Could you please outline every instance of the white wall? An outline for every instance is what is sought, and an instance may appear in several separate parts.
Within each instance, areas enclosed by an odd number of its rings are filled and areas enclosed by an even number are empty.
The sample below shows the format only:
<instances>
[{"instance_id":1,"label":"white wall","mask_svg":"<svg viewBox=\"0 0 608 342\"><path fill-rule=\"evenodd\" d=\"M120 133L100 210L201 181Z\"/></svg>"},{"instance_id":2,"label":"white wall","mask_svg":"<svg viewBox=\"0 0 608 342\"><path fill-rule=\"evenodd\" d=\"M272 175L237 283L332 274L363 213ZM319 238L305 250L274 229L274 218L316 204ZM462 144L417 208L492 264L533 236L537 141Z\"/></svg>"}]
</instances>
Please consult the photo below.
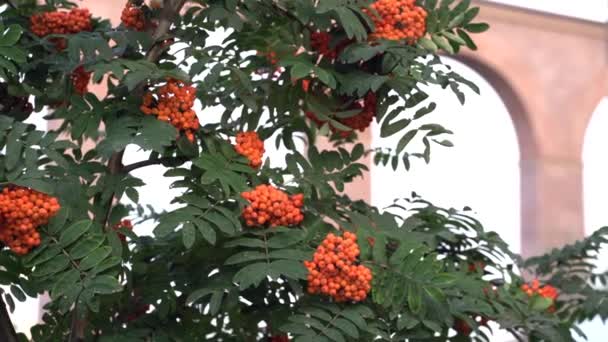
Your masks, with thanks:
<instances>
[{"instance_id":1,"label":"white wall","mask_svg":"<svg viewBox=\"0 0 608 342\"><path fill-rule=\"evenodd\" d=\"M454 70L475 83L481 88L481 96L471 91L465 91L467 97L465 105L461 106L456 97L451 91L436 87L427 89L430 96L438 105L436 112L429 114L424 122L439 123L455 133L448 138L456 145L451 148L433 145L430 164L426 165L422 160L416 160L412 165L412 170L408 172L401 167L396 173L390 167L376 166L372 167L372 204L382 207L389 205L394 198L407 197L413 191L438 205L460 209L466 206L470 206L487 229L497 231L510 245L515 252L520 251L520 192L519 149L515 130L508 112L499 96L486 80L469 67L457 61L449 60ZM378 125L375 126L373 143L375 147L394 147L401 136L400 133L386 139L380 138ZM421 150L421 146L408 146L406 150Z\"/></svg>"},{"instance_id":2,"label":"white wall","mask_svg":"<svg viewBox=\"0 0 608 342\"><path fill-rule=\"evenodd\" d=\"M584 189L585 231L588 236L599 228L608 225L608 214L606 197L608 193L608 133L608 96L599 105L591 119L586 134L583 152L584 178ZM583 323L581 327L588 336L588 342L601 342L606 341L606 332L608 327L597 318L595 321ZM599 273L608 270L608 247L604 247L597 264Z\"/></svg>"},{"instance_id":3,"label":"white wall","mask_svg":"<svg viewBox=\"0 0 608 342\"><path fill-rule=\"evenodd\" d=\"M509 5L518 6L540 11L544 11L560 15L569 16L577 18L601 22L608 22L608 1L604 0L580 0L576 1L568 0L490 0L488 1L501 3Z\"/></svg>"}]
</instances>

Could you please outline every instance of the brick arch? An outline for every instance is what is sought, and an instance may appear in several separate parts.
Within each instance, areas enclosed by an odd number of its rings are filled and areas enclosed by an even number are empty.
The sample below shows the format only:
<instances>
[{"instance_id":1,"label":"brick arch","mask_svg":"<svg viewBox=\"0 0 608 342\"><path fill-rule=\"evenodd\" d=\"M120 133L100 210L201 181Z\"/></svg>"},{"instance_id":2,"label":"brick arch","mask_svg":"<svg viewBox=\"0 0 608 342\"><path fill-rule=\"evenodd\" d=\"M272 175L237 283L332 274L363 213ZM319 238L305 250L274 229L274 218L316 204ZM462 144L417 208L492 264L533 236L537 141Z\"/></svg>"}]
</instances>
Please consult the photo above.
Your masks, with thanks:
<instances>
[{"instance_id":1,"label":"brick arch","mask_svg":"<svg viewBox=\"0 0 608 342\"><path fill-rule=\"evenodd\" d=\"M527 159L538 154L538 145L532 125L531 117L523 98L512 85L510 81L494 66L491 65L471 54L461 54L453 57L454 59L463 63L481 75L495 90L507 108L515 129L519 146L520 156L521 159Z\"/></svg>"},{"instance_id":2,"label":"brick arch","mask_svg":"<svg viewBox=\"0 0 608 342\"><path fill-rule=\"evenodd\" d=\"M586 98L584 102L586 106L582 109L589 113L586 118L586 122L585 129L583 137L583 141L581 145L581 157L584 151L585 145L585 138L591 124L593 116L598 108L600 104L604 99L608 99L608 66L607 66L604 73L598 73L598 82L593 82L589 86L589 92L585 94L584 98Z\"/></svg>"}]
</instances>

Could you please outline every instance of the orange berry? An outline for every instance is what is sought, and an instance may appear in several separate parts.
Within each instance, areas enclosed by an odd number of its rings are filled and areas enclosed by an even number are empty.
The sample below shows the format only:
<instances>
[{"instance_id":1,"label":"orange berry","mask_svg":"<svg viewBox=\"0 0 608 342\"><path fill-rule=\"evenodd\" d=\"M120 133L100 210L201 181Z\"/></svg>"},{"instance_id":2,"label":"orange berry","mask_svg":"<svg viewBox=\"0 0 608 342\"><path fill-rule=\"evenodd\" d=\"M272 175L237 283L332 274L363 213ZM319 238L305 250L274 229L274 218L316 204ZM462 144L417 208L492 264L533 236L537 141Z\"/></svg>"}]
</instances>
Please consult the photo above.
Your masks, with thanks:
<instances>
[{"instance_id":1,"label":"orange berry","mask_svg":"<svg viewBox=\"0 0 608 342\"><path fill-rule=\"evenodd\" d=\"M133 225L130 219L123 219L112 228L115 230L117 230L121 228L125 228L129 230L133 230ZM126 237L124 234L120 233L118 233L118 235L121 241L126 241Z\"/></svg>"},{"instance_id":2,"label":"orange berry","mask_svg":"<svg viewBox=\"0 0 608 342\"><path fill-rule=\"evenodd\" d=\"M534 279L531 285L525 284L521 286L522 291L526 293L530 297L534 296L535 294L545 298L551 299L553 303L554 303L557 298L559 294L557 289L551 285L547 285L541 286L538 279ZM552 304L548 311L551 312L555 311L555 304L553 304Z\"/></svg>"},{"instance_id":3,"label":"orange berry","mask_svg":"<svg viewBox=\"0 0 608 342\"><path fill-rule=\"evenodd\" d=\"M376 29L370 36L371 39L405 40L409 44L413 44L426 33L426 21L427 13L424 8L416 5L415 1L407 0L378 0L370 6L377 14L369 12L368 13L375 25Z\"/></svg>"},{"instance_id":4,"label":"orange berry","mask_svg":"<svg viewBox=\"0 0 608 342\"><path fill-rule=\"evenodd\" d=\"M376 115L377 105L377 99L375 93L370 92L362 99L354 102L348 109L360 109L361 111L359 114L345 118L339 118L336 120L354 130L365 131L370 125ZM312 112L307 112L304 114L318 126L322 126L325 122L318 119L316 115ZM348 137L351 133L351 131L343 131L331 126L332 131L337 132L344 138Z\"/></svg>"},{"instance_id":5,"label":"orange berry","mask_svg":"<svg viewBox=\"0 0 608 342\"><path fill-rule=\"evenodd\" d=\"M356 265L355 263L359 253L358 249L353 251L354 253L346 255L340 251L347 249L350 243L356 243L356 235L346 231L342 237L336 237L333 233L329 233L324 240L319 246L313 256L313 260L303 262L309 272L308 277L308 286L307 291L311 294L322 294L330 296L337 302L356 301L363 301L371 289L370 283L372 279L371 270L363 265Z\"/></svg>"},{"instance_id":6,"label":"orange berry","mask_svg":"<svg viewBox=\"0 0 608 342\"><path fill-rule=\"evenodd\" d=\"M243 209L242 216L245 221L247 226L260 226L268 224L272 227L298 225L303 219L303 215L300 210L303 205L303 201L295 201L284 192L272 186L263 184L258 186L250 192L244 192L240 195L251 204Z\"/></svg>"},{"instance_id":7,"label":"orange berry","mask_svg":"<svg viewBox=\"0 0 608 342\"><path fill-rule=\"evenodd\" d=\"M25 255L33 248L40 244L40 235L36 230L39 226L47 224L50 218L54 216L60 209L57 199L30 189L16 186L11 186L3 188L0 194L0 228L0 240L6 245L15 253L19 255Z\"/></svg>"},{"instance_id":8,"label":"orange berry","mask_svg":"<svg viewBox=\"0 0 608 342\"><path fill-rule=\"evenodd\" d=\"M74 34L83 31L88 31L92 30L91 15L88 9L84 8L74 8L69 11L55 11L35 14L30 17L30 28L33 33L41 38L51 34ZM52 40L59 51L64 50L67 46L66 40L62 38L54 38Z\"/></svg>"},{"instance_id":9,"label":"orange berry","mask_svg":"<svg viewBox=\"0 0 608 342\"><path fill-rule=\"evenodd\" d=\"M169 79L166 84L157 89L155 93L148 92L144 95L140 109L145 115L155 115L160 120L167 121L183 133L189 141L193 142L195 139L195 132L199 129L200 124L193 110L194 102L196 98L196 88L174 79Z\"/></svg>"},{"instance_id":10,"label":"orange berry","mask_svg":"<svg viewBox=\"0 0 608 342\"><path fill-rule=\"evenodd\" d=\"M121 21L124 26L129 29L137 31L144 31L146 27L146 22L144 14L141 8L134 6L129 0L123 10L121 16Z\"/></svg>"},{"instance_id":11,"label":"orange berry","mask_svg":"<svg viewBox=\"0 0 608 342\"><path fill-rule=\"evenodd\" d=\"M72 73L71 78L73 87L75 92L80 95L85 95L88 91L88 85L90 81L91 77L91 72L86 71L83 66L78 66Z\"/></svg>"},{"instance_id":12,"label":"orange berry","mask_svg":"<svg viewBox=\"0 0 608 342\"><path fill-rule=\"evenodd\" d=\"M261 140L256 132L239 132L236 137L236 141L235 150L240 154L248 158L250 162L250 166L253 168L259 168L262 163L262 158L265 151L264 146L264 142Z\"/></svg>"}]
</instances>

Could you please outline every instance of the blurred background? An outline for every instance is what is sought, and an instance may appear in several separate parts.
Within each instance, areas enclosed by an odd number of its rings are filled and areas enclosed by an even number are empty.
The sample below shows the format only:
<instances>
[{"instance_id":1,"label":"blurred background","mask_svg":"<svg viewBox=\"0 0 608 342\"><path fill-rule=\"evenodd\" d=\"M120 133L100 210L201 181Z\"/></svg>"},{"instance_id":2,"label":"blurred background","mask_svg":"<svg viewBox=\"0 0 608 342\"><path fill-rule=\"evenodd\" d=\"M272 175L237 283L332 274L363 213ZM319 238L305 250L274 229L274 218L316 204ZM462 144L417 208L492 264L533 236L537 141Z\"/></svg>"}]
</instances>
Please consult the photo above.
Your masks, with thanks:
<instances>
[{"instance_id":1,"label":"blurred background","mask_svg":"<svg viewBox=\"0 0 608 342\"><path fill-rule=\"evenodd\" d=\"M454 132L452 148L434 148L429 166L419 161L408 172L370 164L370 173L348 190L354 196L366 199L380 207L388 205L396 198L409 197L413 191L438 205L457 208L470 207L486 227L499 233L512 247L513 251L528 256L543 253L554 247L577 240L608 223L608 136L603 129L608 130L608 0L506 0L472 1L481 8L480 19L492 25L490 31L475 37L479 51L467 51L455 58L446 57L453 69L480 86L481 96L469 91L463 107L451 92L433 88L427 89L438 104L437 112L427 116L429 122L439 123ZM142 201L160 210L169 209L168 181L163 178L161 165L137 171L149 184L139 192ZM93 1L82 1L95 15L110 18L117 24L124 0ZM39 303L31 301L13 314L19 331L26 331L39 317ZM591 342L606 342L606 326L599 320L581 325ZM375 127L360 137L371 147L394 146L396 141L379 138L379 130ZM200 122L215 121L218 110L208 109L199 113ZM273 150L273 143L267 142L266 149L273 160L281 160L285 152ZM126 163L142 160L146 153L128 150ZM154 226L145 224L135 229L137 234L149 234ZM604 254L599 271L608 270L608 253ZM44 129L45 121L33 119L33 123ZM496 340L509 341L496 336Z\"/></svg>"}]
</instances>

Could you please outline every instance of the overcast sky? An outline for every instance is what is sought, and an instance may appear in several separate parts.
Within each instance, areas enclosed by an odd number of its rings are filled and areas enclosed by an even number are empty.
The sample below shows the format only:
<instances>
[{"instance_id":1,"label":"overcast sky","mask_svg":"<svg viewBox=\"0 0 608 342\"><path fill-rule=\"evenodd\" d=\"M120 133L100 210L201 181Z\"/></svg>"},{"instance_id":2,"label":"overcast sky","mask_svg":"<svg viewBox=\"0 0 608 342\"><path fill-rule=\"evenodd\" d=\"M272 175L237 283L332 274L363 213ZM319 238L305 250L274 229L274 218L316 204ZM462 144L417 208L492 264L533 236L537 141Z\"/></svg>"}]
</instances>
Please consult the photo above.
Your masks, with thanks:
<instances>
[{"instance_id":1,"label":"overcast sky","mask_svg":"<svg viewBox=\"0 0 608 342\"><path fill-rule=\"evenodd\" d=\"M608 22L608 0L524 0L485 0L512 5L564 15L600 22Z\"/></svg>"}]
</instances>

